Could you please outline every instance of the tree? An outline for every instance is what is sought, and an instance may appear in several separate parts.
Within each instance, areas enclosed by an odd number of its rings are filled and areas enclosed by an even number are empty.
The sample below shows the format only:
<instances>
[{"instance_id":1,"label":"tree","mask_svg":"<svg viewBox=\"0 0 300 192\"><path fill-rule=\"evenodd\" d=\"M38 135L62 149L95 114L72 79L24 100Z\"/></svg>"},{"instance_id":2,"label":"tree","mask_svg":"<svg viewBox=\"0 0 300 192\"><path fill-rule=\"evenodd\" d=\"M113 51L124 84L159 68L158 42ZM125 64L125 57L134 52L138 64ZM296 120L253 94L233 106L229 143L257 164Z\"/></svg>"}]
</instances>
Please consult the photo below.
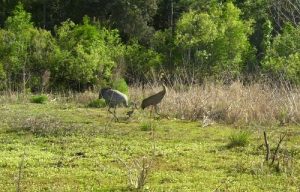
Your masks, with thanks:
<instances>
[{"instance_id":1,"label":"tree","mask_svg":"<svg viewBox=\"0 0 300 192\"><path fill-rule=\"evenodd\" d=\"M300 5L299 0L270 0L269 3L269 13L270 15L277 27L276 28L280 31L286 23L289 23L295 26L299 25L300 19Z\"/></svg>"},{"instance_id":2,"label":"tree","mask_svg":"<svg viewBox=\"0 0 300 192\"><path fill-rule=\"evenodd\" d=\"M287 24L283 29L283 33L276 36L273 41L268 50L262 65L265 71L269 72L274 77L277 79L284 79L294 83L299 84L300 82L300 51L299 53L300 47L300 26L294 28L291 24Z\"/></svg>"},{"instance_id":3,"label":"tree","mask_svg":"<svg viewBox=\"0 0 300 192\"><path fill-rule=\"evenodd\" d=\"M144 83L149 82L157 70L161 67L162 61L162 56L158 53L152 49L148 49L144 46L140 45L135 41L130 45L128 45L125 53L125 57L127 69L127 74L126 76L128 80L132 83L136 81Z\"/></svg>"},{"instance_id":4,"label":"tree","mask_svg":"<svg viewBox=\"0 0 300 192\"><path fill-rule=\"evenodd\" d=\"M178 20L176 34L176 43L183 51L182 60L187 69L190 69L193 78L197 73L199 77L208 76L222 77L223 76L230 77L235 77L241 72L247 55L251 49L248 38L251 33L251 21L243 21L240 17L241 11L231 3L227 3L223 5L213 4L208 12L199 12L195 10L192 10L182 15L182 17Z\"/></svg>"},{"instance_id":5,"label":"tree","mask_svg":"<svg viewBox=\"0 0 300 192\"><path fill-rule=\"evenodd\" d=\"M0 63L0 90L4 90L6 86L6 82L5 84L6 80L6 74L3 67L2 63Z\"/></svg>"},{"instance_id":6,"label":"tree","mask_svg":"<svg viewBox=\"0 0 300 192\"><path fill-rule=\"evenodd\" d=\"M18 81L20 78L20 74L22 74L22 78L21 76L23 86L22 87L23 91L27 90L26 89L27 77L28 79L27 68L29 64L28 55L27 49L29 49L31 37L33 29L33 24L31 21L31 15L24 10L23 5L19 3L15 8L12 14L12 16L8 17L5 23L5 27L6 31L2 33L2 39L4 39L5 47L5 54L2 55L2 60L5 61L4 65L5 71L8 73L6 77L10 78L9 82L11 82L11 79ZM7 86L11 89L11 84Z\"/></svg>"},{"instance_id":7,"label":"tree","mask_svg":"<svg viewBox=\"0 0 300 192\"><path fill-rule=\"evenodd\" d=\"M49 73L50 71L49 69L53 66L54 66L56 61L57 61L55 57L55 53L58 48L56 41L50 32L43 29L36 29L32 31L32 36L29 49L28 48L29 60L29 64L30 62L29 69L29 85L32 91L43 91L46 86L46 85L50 79L45 79L45 74Z\"/></svg>"},{"instance_id":8,"label":"tree","mask_svg":"<svg viewBox=\"0 0 300 192\"><path fill-rule=\"evenodd\" d=\"M65 88L81 90L93 85L97 84L99 79L104 80L110 78L112 69L116 66L118 57L123 53L119 38L117 31L110 31L104 28L99 28L96 26L91 24L88 17L84 17L82 25L77 25L73 22L69 20L63 22L61 26L56 29L57 43L58 41L59 48L56 52L56 58L57 60L56 65L51 68L51 72L53 75L54 85L60 85Z\"/></svg>"}]
</instances>

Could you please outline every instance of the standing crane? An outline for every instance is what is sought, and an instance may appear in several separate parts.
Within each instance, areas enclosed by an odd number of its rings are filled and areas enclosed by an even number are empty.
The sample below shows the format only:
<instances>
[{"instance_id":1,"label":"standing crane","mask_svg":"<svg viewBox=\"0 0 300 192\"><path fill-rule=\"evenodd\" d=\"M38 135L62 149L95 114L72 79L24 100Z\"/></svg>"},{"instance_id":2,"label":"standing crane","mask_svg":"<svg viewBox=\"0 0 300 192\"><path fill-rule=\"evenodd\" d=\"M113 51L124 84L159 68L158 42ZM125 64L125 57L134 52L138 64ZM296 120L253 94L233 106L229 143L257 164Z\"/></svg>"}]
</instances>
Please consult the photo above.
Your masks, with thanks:
<instances>
[{"instance_id":1,"label":"standing crane","mask_svg":"<svg viewBox=\"0 0 300 192\"><path fill-rule=\"evenodd\" d=\"M104 98L105 101L108 106L108 110L112 115L113 113L114 118L118 120L117 116L116 115L116 108L117 106L122 104L127 107L128 107L128 98L125 94L120 92L120 91L109 88L102 88L99 93L99 99ZM113 112L109 109L114 108L114 110Z\"/></svg>"},{"instance_id":2,"label":"standing crane","mask_svg":"<svg viewBox=\"0 0 300 192\"><path fill-rule=\"evenodd\" d=\"M167 91L167 89L165 85L163 85L163 90L157 93L146 98L142 101L141 108L144 109L150 106L155 108L155 112L159 115L158 110L158 106L157 106L161 101L164 97ZM152 112L152 109L151 110Z\"/></svg>"}]
</instances>

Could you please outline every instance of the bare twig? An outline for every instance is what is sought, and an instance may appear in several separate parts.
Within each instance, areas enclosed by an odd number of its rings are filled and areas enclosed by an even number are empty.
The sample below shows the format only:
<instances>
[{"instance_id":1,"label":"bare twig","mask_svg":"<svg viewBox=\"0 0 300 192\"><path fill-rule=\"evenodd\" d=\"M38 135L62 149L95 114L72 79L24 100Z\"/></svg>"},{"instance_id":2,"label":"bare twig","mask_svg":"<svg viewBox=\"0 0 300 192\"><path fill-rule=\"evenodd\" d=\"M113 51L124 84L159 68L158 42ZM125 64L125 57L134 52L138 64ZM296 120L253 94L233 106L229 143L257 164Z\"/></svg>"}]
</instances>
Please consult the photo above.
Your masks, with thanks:
<instances>
[{"instance_id":1,"label":"bare twig","mask_svg":"<svg viewBox=\"0 0 300 192\"><path fill-rule=\"evenodd\" d=\"M272 160L271 165L273 164L277 156L280 146L286 135L286 133L282 135L281 134L280 139L275 150Z\"/></svg>"},{"instance_id":2,"label":"bare twig","mask_svg":"<svg viewBox=\"0 0 300 192\"><path fill-rule=\"evenodd\" d=\"M134 160L133 162L129 164L127 163L123 160L121 158L117 157L119 161L123 164L126 169L127 169L128 175L129 184L135 188L136 189L142 189L146 183L146 179L147 179L152 162L152 160L148 161L150 160L146 157L144 155L142 158Z\"/></svg>"},{"instance_id":3,"label":"bare twig","mask_svg":"<svg viewBox=\"0 0 300 192\"><path fill-rule=\"evenodd\" d=\"M264 131L264 138L266 149L266 161L268 162L270 154L270 150L269 145L267 138L266 131Z\"/></svg>"}]
</instances>

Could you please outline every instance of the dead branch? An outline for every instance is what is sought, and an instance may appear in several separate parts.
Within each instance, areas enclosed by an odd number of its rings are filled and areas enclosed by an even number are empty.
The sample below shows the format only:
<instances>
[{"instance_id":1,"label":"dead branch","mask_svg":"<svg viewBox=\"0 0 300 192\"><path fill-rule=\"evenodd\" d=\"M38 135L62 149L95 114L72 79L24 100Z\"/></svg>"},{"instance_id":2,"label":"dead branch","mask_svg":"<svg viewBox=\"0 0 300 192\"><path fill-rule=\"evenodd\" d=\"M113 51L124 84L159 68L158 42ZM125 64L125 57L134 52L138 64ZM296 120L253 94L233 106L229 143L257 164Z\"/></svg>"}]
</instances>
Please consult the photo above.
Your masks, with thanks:
<instances>
[{"instance_id":1,"label":"dead branch","mask_svg":"<svg viewBox=\"0 0 300 192\"><path fill-rule=\"evenodd\" d=\"M280 139L275 150L272 160L271 165L273 164L276 158L281 144L287 134L286 133L282 135L281 134Z\"/></svg>"},{"instance_id":2,"label":"dead branch","mask_svg":"<svg viewBox=\"0 0 300 192\"><path fill-rule=\"evenodd\" d=\"M268 162L270 154L270 150L269 145L267 138L266 131L264 131L264 138L266 149L266 161Z\"/></svg>"}]
</instances>

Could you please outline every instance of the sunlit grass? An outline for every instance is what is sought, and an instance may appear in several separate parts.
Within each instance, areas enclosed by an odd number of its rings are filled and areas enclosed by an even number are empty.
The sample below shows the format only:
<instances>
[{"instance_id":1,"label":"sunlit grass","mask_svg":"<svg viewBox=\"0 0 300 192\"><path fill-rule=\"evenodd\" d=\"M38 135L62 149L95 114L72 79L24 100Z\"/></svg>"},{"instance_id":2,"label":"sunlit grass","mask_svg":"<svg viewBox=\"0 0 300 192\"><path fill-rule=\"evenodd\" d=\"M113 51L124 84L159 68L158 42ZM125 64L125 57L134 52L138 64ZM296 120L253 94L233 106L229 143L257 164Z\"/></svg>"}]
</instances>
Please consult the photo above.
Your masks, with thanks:
<instances>
[{"instance_id":1,"label":"sunlit grass","mask_svg":"<svg viewBox=\"0 0 300 192\"><path fill-rule=\"evenodd\" d=\"M134 189L142 171L143 159L148 172L143 185L144 191L218 191L297 191L300 172L299 159L300 155L298 127L278 127L268 128L270 143L275 145L278 139L278 135L284 130L290 133L288 139L284 141L282 150L292 161L279 164L282 168L279 173L264 164L265 152L261 128L255 127L246 127L252 137L246 137L237 129L230 126L216 124L205 127L198 121L193 122L185 120L181 120L161 118L149 119L148 113L137 110L131 119L121 118L121 122L114 122L106 109L91 108L67 102L62 103L58 100L39 105L27 102L19 103L3 103L0 107L0 115L2 119L0 123L0 190L5 191L15 191L19 180L21 191L129 191ZM231 141L245 143L242 148L227 148ZM126 109L121 108L117 110L118 117L126 117ZM20 171L20 164L23 159L24 165ZM21 171L21 179L17 176ZM128 178L134 179L131 183ZM135 174L130 176L130 171Z\"/></svg>"}]
</instances>

